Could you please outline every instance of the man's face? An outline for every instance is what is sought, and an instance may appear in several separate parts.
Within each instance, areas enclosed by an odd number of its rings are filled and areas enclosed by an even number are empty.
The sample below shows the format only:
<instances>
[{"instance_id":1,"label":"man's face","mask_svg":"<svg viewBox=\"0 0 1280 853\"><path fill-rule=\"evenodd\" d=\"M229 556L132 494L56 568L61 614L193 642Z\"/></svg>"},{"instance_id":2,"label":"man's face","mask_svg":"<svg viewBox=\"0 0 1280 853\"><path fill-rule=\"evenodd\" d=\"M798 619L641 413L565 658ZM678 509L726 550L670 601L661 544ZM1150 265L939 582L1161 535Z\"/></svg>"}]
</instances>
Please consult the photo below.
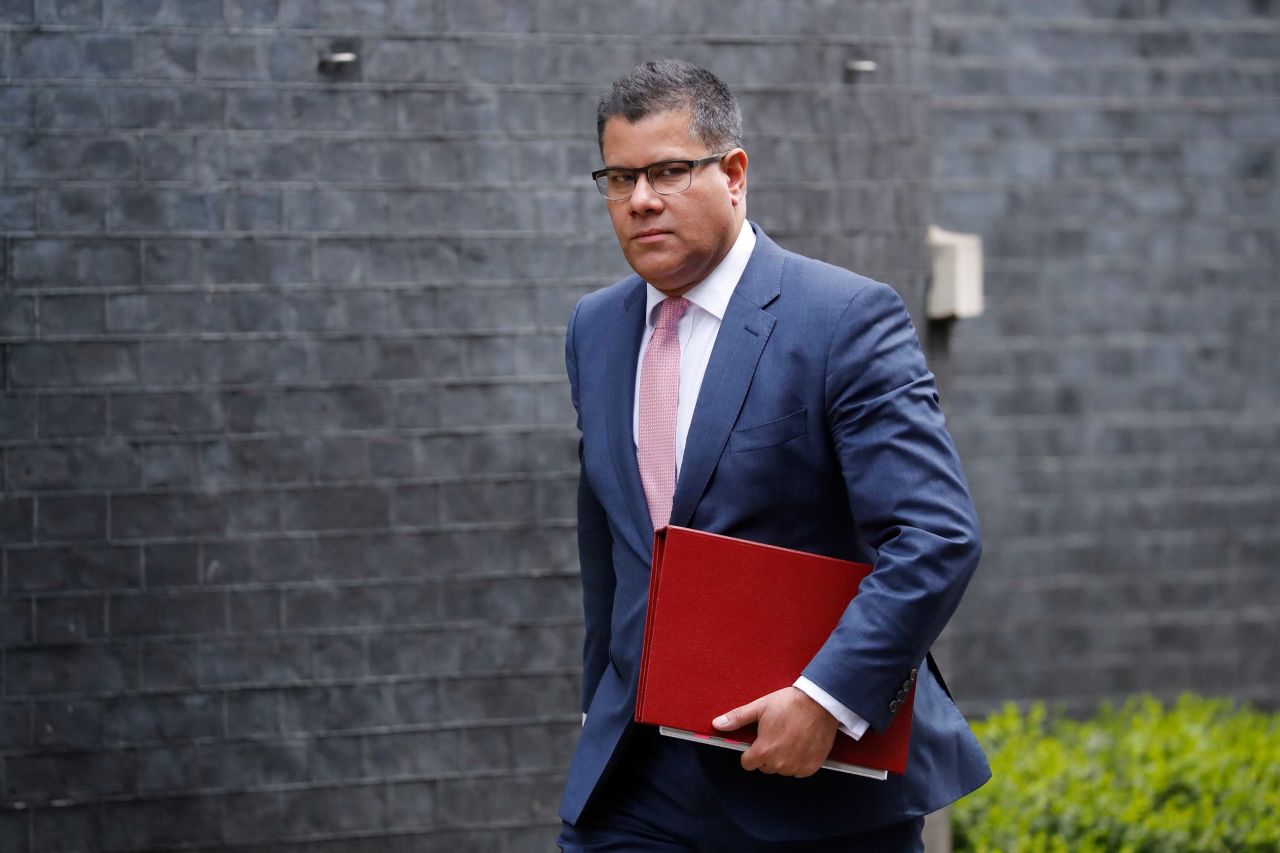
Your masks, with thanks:
<instances>
[{"instance_id":1,"label":"man's face","mask_svg":"<svg viewBox=\"0 0 1280 853\"><path fill-rule=\"evenodd\" d=\"M669 296L679 296L706 277L721 261L733 245L745 215L746 153L739 148L723 160L695 168L689 190L668 196L655 192L644 175L638 179L630 198L605 202L624 256L638 275ZM605 166L639 168L664 160L695 160L722 152L709 151L689 137L690 115L685 109L654 114L633 123L620 116L606 121L602 144Z\"/></svg>"}]
</instances>

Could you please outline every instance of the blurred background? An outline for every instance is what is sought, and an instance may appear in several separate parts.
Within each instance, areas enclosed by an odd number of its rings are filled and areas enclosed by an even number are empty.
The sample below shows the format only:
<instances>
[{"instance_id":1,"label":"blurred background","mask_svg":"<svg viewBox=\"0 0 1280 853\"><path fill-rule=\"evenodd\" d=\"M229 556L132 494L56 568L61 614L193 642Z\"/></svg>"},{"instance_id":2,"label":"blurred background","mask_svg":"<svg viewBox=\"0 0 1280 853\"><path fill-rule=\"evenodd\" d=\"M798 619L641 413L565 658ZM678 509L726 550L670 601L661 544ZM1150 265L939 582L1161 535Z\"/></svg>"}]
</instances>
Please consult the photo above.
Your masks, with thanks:
<instances>
[{"instance_id":1,"label":"blurred background","mask_svg":"<svg viewBox=\"0 0 1280 853\"><path fill-rule=\"evenodd\" d=\"M963 710L980 716L1008 700L1049 699L1078 710L1141 690L1167 698L1187 689L1277 706L1280 694L1280 4L1264 0L645 0L0 0L0 452L3 597L0 601L0 850L543 851L551 848L562 778L577 733L581 624L574 532L576 437L562 364L563 325L576 298L628 272L588 173L595 167L594 102L610 81L643 59L670 54L706 65L730 83L744 107L752 176L749 214L783 245L891 283L912 307L985 526L985 560L936 653ZM959 321L926 319L930 224L983 237L985 312Z\"/></svg>"}]
</instances>

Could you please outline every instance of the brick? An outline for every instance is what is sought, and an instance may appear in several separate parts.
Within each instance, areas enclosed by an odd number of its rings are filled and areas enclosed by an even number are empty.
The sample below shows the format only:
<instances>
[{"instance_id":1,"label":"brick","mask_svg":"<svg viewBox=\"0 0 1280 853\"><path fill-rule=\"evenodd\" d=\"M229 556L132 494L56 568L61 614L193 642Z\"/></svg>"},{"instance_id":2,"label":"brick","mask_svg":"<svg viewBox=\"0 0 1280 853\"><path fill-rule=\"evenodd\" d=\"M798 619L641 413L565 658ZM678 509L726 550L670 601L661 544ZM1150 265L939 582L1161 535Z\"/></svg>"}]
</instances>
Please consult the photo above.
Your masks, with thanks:
<instances>
[{"instance_id":1,"label":"brick","mask_svg":"<svg viewBox=\"0 0 1280 853\"><path fill-rule=\"evenodd\" d=\"M163 536L185 536L218 535L225 529L231 507L220 496L194 493L118 495L112 497L112 511L111 530L113 537L142 539Z\"/></svg>"},{"instance_id":2,"label":"brick","mask_svg":"<svg viewBox=\"0 0 1280 853\"><path fill-rule=\"evenodd\" d=\"M43 228L50 230L104 231L106 221L105 198L101 191L88 188L72 188L63 190L44 191L40 197L40 217Z\"/></svg>"},{"instance_id":3,"label":"brick","mask_svg":"<svg viewBox=\"0 0 1280 853\"><path fill-rule=\"evenodd\" d=\"M94 806L60 805L56 807L35 810L31 815L32 850L68 852L85 850L86 839L98 839L101 834L101 814Z\"/></svg>"},{"instance_id":4,"label":"brick","mask_svg":"<svg viewBox=\"0 0 1280 853\"><path fill-rule=\"evenodd\" d=\"M390 519L390 497L382 490L370 488L334 488L330 489L291 492L284 495L283 522L285 529L315 530L384 527Z\"/></svg>"},{"instance_id":5,"label":"brick","mask_svg":"<svg viewBox=\"0 0 1280 853\"><path fill-rule=\"evenodd\" d=\"M136 771L135 757L131 754L119 752L100 752L96 753L74 753L36 756L11 756L6 758L5 796L7 800L25 800L41 803L57 799L77 799L124 794L132 789Z\"/></svg>"},{"instance_id":6,"label":"brick","mask_svg":"<svg viewBox=\"0 0 1280 853\"><path fill-rule=\"evenodd\" d=\"M347 587L329 586L312 589L286 590L283 597L283 624L288 629L350 627L362 625L381 626L422 623L438 616L437 592L432 582L417 582L371 587Z\"/></svg>"},{"instance_id":7,"label":"brick","mask_svg":"<svg viewBox=\"0 0 1280 853\"><path fill-rule=\"evenodd\" d=\"M83 643L102 638L106 635L106 614L103 600L100 596L45 599L36 600L35 637L42 645Z\"/></svg>"},{"instance_id":8,"label":"brick","mask_svg":"<svg viewBox=\"0 0 1280 853\"><path fill-rule=\"evenodd\" d=\"M137 383L139 370L137 346L129 343L81 342L52 344L38 343L14 345L10 347L9 374L12 387L28 387L108 386Z\"/></svg>"},{"instance_id":9,"label":"brick","mask_svg":"<svg viewBox=\"0 0 1280 853\"><path fill-rule=\"evenodd\" d=\"M341 782L354 781L363 777L362 762L362 737L325 736L313 739L311 743L310 779L314 781L329 782Z\"/></svg>"},{"instance_id":10,"label":"brick","mask_svg":"<svg viewBox=\"0 0 1280 853\"><path fill-rule=\"evenodd\" d=\"M169 794L198 788L199 780L196 760L197 750L193 746L172 748L144 749L136 751L136 789L142 794L164 793Z\"/></svg>"},{"instance_id":11,"label":"brick","mask_svg":"<svg viewBox=\"0 0 1280 853\"><path fill-rule=\"evenodd\" d=\"M36 300L10 295L0 295L0 336L11 337L27 337L34 336L36 329Z\"/></svg>"},{"instance_id":12,"label":"brick","mask_svg":"<svg viewBox=\"0 0 1280 853\"><path fill-rule=\"evenodd\" d=\"M176 435L208 432L212 424L223 422L221 401L215 396L198 393L132 393L113 395L109 418L111 434L134 436Z\"/></svg>"},{"instance_id":13,"label":"brick","mask_svg":"<svg viewBox=\"0 0 1280 853\"><path fill-rule=\"evenodd\" d=\"M108 228L112 230L215 230L221 226L223 214L221 196L211 193L180 190L150 190L139 192L126 190L115 193L108 206Z\"/></svg>"},{"instance_id":14,"label":"brick","mask_svg":"<svg viewBox=\"0 0 1280 853\"><path fill-rule=\"evenodd\" d=\"M337 635L316 637L311 640L312 665L315 676L321 679L343 679L362 678L366 673L366 637Z\"/></svg>"},{"instance_id":15,"label":"brick","mask_svg":"<svg viewBox=\"0 0 1280 853\"><path fill-rule=\"evenodd\" d=\"M32 24L35 20L34 0L0 0L0 13L6 21L13 25Z\"/></svg>"},{"instance_id":16,"label":"brick","mask_svg":"<svg viewBox=\"0 0 1280 853\"><path fill-rule=\"evenodd\" d=\"M50 497L39 498L36 525L36 536L41 541L77 541L100 540L106 538L107 502L105 498L92 496L60 497Z\"/></svg>"},{"instance_id":17,"label":"brick","mask_svg":"<svg viewBox=\"0 0 1280 853\"><path fill-rule=\"evenodd\" d=\"M305 640L259 639L241 642L212 642L201 645L199 649L199 665L201 684L289 684L308 679L310 670L308 650Z\"/></svg>"},{"instance_id":18,"label":"brick","mask_svg":"<svg viewBox=\"0 0 1280 853\"><path fill-rule=\"evenodd\" d=\"M16 77L25 78L80 76L83 61L81 47L72 34L20 32L12 39L12 72Z\"/></svg>"},{"instance_id":19,"label":"brick","mask_svg":"<svg viewBox=\"0 0 1280 853\"><path fill-rule=\"evenodd\" d=\"M307 744L302 741L258 741L245 743L229 743L201 745L199 752L199 766L202 785L213 788L229 788L305 782L307 763Z\"/></svg>"},{"instance_id":20,"label":"brick","mask_svg":"<svg viewBox=\"0 0 1280 853\"><path fill-rule=\"evenodd\" d=\"M32 729L35 744L40 747L56 749L91 750L99 746L103 741L102 704L97 701L67 701L33 703L32 708Z\"/></svg>"},{"instance_id":21,"label":"brick","mask_svg":"<svg viewBox=\"0 0 1280 853\"><path fill-rule=\"evenodd\" d=\"M27 644L33 641L33 605L30 600L22 599L0 601L0 640L7 645Z\"/></svg>"},{"instance_id":22,"label":"brick","mask_svg":"<svg viewBox=\"0 0 1280 853\"><path fill-rule=\"evenodd\" d=\"M181 844L212 844L220 839L220 818L217 800L207 797L155 797L139 801L119 803L111 808L111 820L105 821L99 841L105 850L124 850Z\"/></svg>"},{"instance_id":23,"label":"brick","mask_svg":"<svg viewBox=\"0 0 1280 853\"><path fill-rule=\"evenodd\" d=\"M366 768L368 772L384 778L435 776L457 772L464 767L461 762L460 732L444 730L438 731L395 733L366 737Z\"/></svg>"},{"instance_id":24,"label":"brick","mask_svg":"<svg viewBox=\"0 0 1280 853\"><path fill-rule=\"evenodd\" d=\"M387 823L389 828L399 830L420 827L434 827L434 810L436 787L434 782L411 782L391 782L386 787L388 797L387 814Z\"/></svg>"},{"instance_id":25,"label":"brick","mask_svg":"<svg viewBox=\"0 0 1280 853\"><path fill-rule=\"evenodd\" d=\"M266 77L260 40L238 36L212 36L203 40L198 59L199 74L203 79L218 80L261 80Z\"/></svg>"},{"instance_id":26,"label":"brick","mask_svg":"<svg viewBox=\"0 0 1280 853\"><path fill-rule=\"evenodd\" d=\"M258 592L230 592L227 597L227 629L233 633L260 633L278 630L280 626L280 594L274 591Z\"/></svg>"},{"instance_id":27,"label":"brick","mask_svg":"<svg viewBox=\"0 0 1280 853\"><path fill-rule=\"evenodd\" d=\"M269 735L278 734L282 731L280 710L281 700L279 692L272 690L240 690L227 693L224 700L225 734L237 737L252 735Z\"/></svg>"},{"instance_id":28,"label":"brick","mask_svg":"<svg viewBox=\"0 0 1280 853\"><path fill-rule=\"evenodd\" d=\"M251 237L237 240L210 240L204 242L204 282L209 283L241 283L276 284L310 280L311 260L310 246L302 240L284 240L258 239Z\"/></svg>"},{"instance_id":29,"label":"brick","mask_svg":"<svg viewBox=\"0 0 1280 853\"><path fill-rule=\"evenodd\" d=\"M131 650L94 646L21 650L8 650L5 659L5 676L6 694L16 696L86 692L108 690L124 690L137 684L137 665Z\"/></svg>"},{"instance_id":30,"label":"brick","mask_svg":"<svg viewBox=\"0 0 1280 853\"><path fill-rule=\"evenodd\" d=\"M232 27L270 27L277 24L279 13L279 0L230 0L225 6L225 13L227 24Z\"/></svg>"},{"instance_id":31,"label":"brick","mask_svg":"<svg viewBox=\"0 0 1280 853\"><path fill-rule=\"evenodd\" d=\"M7 458L7 478L12 487L27 491L85 489L118 489L141 485L138 461L132 447L122 442L109 440L91 445L48 445L38 448L15 448L9 451Z\"/></svg>"},{"instance_id":32,"label":"brick","mask_svg":"<svg viewBox=\"0 0 1280 853\"><path fill-rule=\"evenodd\" d=\"M142 484L147 487L192 487L200 484L199 462L196 449L188 445L175 443L146 444L140 448Z\"/></svg>"},{"instance_id":33,"label":"brick","mask_svg":"<svg viewBox=\"0 0 1280 853\"><path fill-rule=\"evenodd\" d=\"M394 696L387 685L356 685L323 687L287 691L283 696L282 719L284 731L291 733L357 730L394 725L397 721L394 711Z\"/></svg>"},{"instance_id":34,"label":"brick","mask_svg":"<svg viewBox=\"0 0 1280 853\"><path fill-rule=\"evenodd\" d=\"M15 592L110 589L135 587L141 584L140 554L137 548L91 545L80 546L9 550L7 554L8 566L8 591ZM41 501L42 505L50 499L46 498Z\"/></svg>"},{"instance_id":35,"label":"brick","mask_svg":"<svg viewBox=\"0 0 1280 853\"><path fill-rule=\"evenodd\" d=\"M11 242L13 281L23 286L44 286L63 287L86 286L121 286L135 284L138 279L138 255L136 242L125 239L104 240L100 239L16 239Z\"/></svg>"},{"instance_id":36,"label":"brick","mask_svg":"<svg viewBox=\"0 0 1280 853\"><path fill-rule=\"evenodd\" d=\"M203 683L201 676L201 653L205 649L194 642L179 642L165 640L158 643L143 645L141 649L141 664L142 684L149 689L174 689L193 688Z\"/></svg>"},{"instance_id":37,"label":"brick","mask_svg":"<svg viewBox=\"0 0 1280 853\"><path fill-rule=\"evenodd\" d=\"M105 20L108 25L163 25L173 27L217 27L223 24L221 4L212 5L192 0L150 0L141 3L128 0L103 0Z\"/></svg>"},{"instance_id":38,"label":"brick","mask_svg":"<svg viewBox=\"0 0 1280 853\"><path fill-rule=\"evenodd\" d=\"M381 24L387 19L388 0L360 0L350 3L321 0L317 2L307 2L303 0L281 0L279 18L281 26L289 28L315 29L366 29L370 23Z\"/></svg>"},{"instance_id":39,"label":"brick","mask_svg":"<svg viewBox=\"0 0 1280 853\"><path fill-rule=\"evenodd\" d=\"M37 427L37 405L42 398L9 394L0 399L0 440L26 439L35 436ZM0 519L4 518L3 502L0 500ZM0 526L4 521L0 520Z\"/></svg>"},{"instance_id":40,"label":"brick","mask_svg":"<svg viewBox=\"0 0 1280 853\"><path fill-rule=\"evenodd\" d=\"M450 581L442 587L442 610L451 619L481 619L499 623L517 618L518 612L537 612L541 617L572 616L578 608L578 580L571 576L488 579L459 579Z\"/></svg>"},{"instance_id":41,"label":"brick","mask_svg":"<svg viewBox=\"0 0 1280 853\"><path fill-rule=\"evenodd\" d=\"M244 794L229 794L220 798L222 814L222 839L228 842L242 842L272 838L280 834L281 818L280 794L265 794L256 792Z\"/></svg>"},{"instance_id":42,"label":"brick","mask_svg":"<svg viewBox=\"0 0 1280 853\"><path fill-rule=\"evenodd\" d=\"M115 698L106 701L101 711L101 739L107 745L123 745L147 742L187 741L192 739L217 737L223 733L222 704L218 696L198 693L176 695L155 695Z\"/></svg>"},{"instance_id":43,"label":"brick","mask_svg":"<svg viewBox=\"0 0 1280 853\"><path fill-rule=\"evenodd\" d=\"M451 679L440 683L441 701L451 719L481 720L507 718L524 718L563 713L574 708L579 700L576 676L551 675L543 676L470 677L465 679Z\"/></svg>"},{"instance_id":44,"label":"brick","mask_svg":"<svg viewBox=\"0 0 1280 853\"><path fill-rule=\"evenodd\" d=\"M225 632L225 598L220 592L195 592L157 593L135 592L113 595L109 600L111 635L121 637L152 636L219 635Z\"/></svg>"},{"instance_id":45,"label":"brick","mask_svg":"<svg viewBox=\"0 0 1280 853\"><path fill-rule=\"evenodd\" d=\"M339 788L312 788L286 792L282 796L283 832L289 835L308 836L378 830L384 825L385 797L381 786L364 785Z\"/></svg>"},{"instance_id":46,"label":"brick","mask_svg":"<svg viewBox=\"0 0 1280 853\"><path fill-rule=\"evenodd\" d=\"M195 79L197 72L197 56L199 45L199 38L192 34L177 33L162 31L143 32L136 35L137 55L137 65L140 77L185 80Z\"/></svg>"}]
</instances>

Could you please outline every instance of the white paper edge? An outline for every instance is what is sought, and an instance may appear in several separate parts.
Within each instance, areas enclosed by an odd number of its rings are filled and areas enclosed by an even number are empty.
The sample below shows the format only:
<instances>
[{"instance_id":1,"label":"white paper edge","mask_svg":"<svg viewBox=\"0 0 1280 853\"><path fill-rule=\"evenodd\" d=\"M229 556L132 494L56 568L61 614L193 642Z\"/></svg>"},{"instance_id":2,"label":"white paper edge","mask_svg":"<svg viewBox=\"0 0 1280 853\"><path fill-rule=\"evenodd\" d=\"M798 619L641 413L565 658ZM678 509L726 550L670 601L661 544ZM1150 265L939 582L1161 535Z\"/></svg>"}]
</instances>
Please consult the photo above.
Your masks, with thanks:
<instances>
[{"instance_id":1,"label":"white paper edge","mask_svg":"<svg viewBox=\"0 0 1280 853\"><path fill-rule=\"evenodd\" d=\"M717 746L743 752L749 747L749 743L663 726L659 726L659 734L702 744ZM824 768L881 781L887 780L889 772L850 764L828 760L821 765Z\"/></svg>"}]
</instances>

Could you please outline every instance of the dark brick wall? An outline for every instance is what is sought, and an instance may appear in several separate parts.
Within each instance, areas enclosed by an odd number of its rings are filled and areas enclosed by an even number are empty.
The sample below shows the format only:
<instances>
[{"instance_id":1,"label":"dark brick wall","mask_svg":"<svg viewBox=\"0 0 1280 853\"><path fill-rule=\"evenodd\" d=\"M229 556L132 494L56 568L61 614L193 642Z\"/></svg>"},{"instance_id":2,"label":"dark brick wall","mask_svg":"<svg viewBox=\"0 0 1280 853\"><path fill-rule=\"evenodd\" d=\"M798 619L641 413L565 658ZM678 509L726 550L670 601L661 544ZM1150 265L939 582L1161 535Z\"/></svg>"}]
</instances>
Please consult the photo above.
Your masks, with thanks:
<instances>
[{"instance_id":1,"label":"dark brick wall","mask_svg":"<svg viewBox=\"0 0 1280 853\"><path fill-rule=\"evenodd\" d=\"M563 769L576 735L580 623L571 497L576 475L575 439L562 362L562 326L575 299L626 271L587 173L594 165L594 99L609 80L654 52L689 57L718 70L743 96L752 158L751 213L785 244L890 280L916 299L923 284L928 162L927 19L923 0L722 3L433 0L0 0L0 265L0 467L3 598L0 602L0 850L165 849L543 851L550 848ZM316 69L320 50L353 39L360 65L329 78ZM845 82L845 61L874 58L881 69L857 86Z\"/></svg>"},{"instance_id":2,"label":"dark brick wall","mask_svg":"<svg viewBox=\"0 0 1280 853\"><path fill-rule=\"evenodd\" d=\"M933 7L933 213L939 225L983 234L987 253L987 314L953 328L945 360L948 411L987 534L983 564L952 627L943 654L963 697L975 711L1002 700L1048 697L1079 708L1138 689L1169 695L1188 689L1278 704L1280 697L1280 184L1280 3L1261 0L935 0Z\"/></svg>"}]
</instances>

